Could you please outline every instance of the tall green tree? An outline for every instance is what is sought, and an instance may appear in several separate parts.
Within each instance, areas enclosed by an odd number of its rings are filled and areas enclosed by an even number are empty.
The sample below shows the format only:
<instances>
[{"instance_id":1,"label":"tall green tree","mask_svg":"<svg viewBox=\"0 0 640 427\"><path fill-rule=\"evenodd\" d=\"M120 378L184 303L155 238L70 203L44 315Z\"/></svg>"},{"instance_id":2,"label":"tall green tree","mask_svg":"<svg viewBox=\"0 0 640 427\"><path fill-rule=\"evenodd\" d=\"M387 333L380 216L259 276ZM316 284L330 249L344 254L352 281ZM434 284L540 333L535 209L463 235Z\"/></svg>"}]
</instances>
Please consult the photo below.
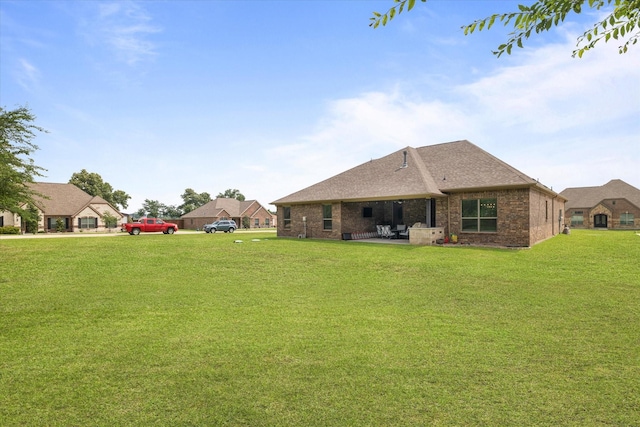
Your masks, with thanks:
<instances>
[{"instance_id":1,"label":"tall green tree","mask_svg":"<svg viewBox=\"0 0 640 427\"><path fill-rule=\"evenodd\" d=\"M126 193L122 190L115 190L112 194L112 198L114 206L121 206L123 210L124 208L125 210L128 206L128 202L131 197Z\"/></svg>"},{"instance_id":2,"label":"tall green tree","mask_svg":"<svg viewBox=\"0 0 640 427\"><path fill-rule=\"evenodd\" d=\"M154 200L145 199L144 203L142 204L142 208L138 212L139 216L158 217L160 217L165 208L165 205L158 201Z\"/></svg>"},{"instance_id":3,"label":"tall green tree","mask_svg":"<svg viewBox=\"0 0 640 427\"><path fill-rule=\"evenodd\" d=\"M178 206L172 205L166 205L157 200L153 200L145 199L141 209L134 213L134 216L137 218L148 216L148 217L163 218L168 218L175 219L179 218L183 215L183 211Z\"/></svg>"},{"instance_id":4,"label":"tall green tree","mask_svg":"<svg viewBox=\"0 0 640 427\"><path fill-rule=\"evenodd\" d=\"M209 202L211 198L210 194L206 192L198 193L194 190L188 187L181 196L184 203L178 207L180 208L184 214L188 213Z\"/></svg>"},{"instance_id":5,"label":"tall green tree","mask_svg":"<svg viewBox=\"0 0 640 427\"><path fill-rule=\"evenodd\" d=\"M75 185L87 193L93 196L98 196L115 206L121 206L122 210L128 208L128 200L131 198L128 194L121 190L114 190L112 186L107 182L103 181L102 177L96 173L89 173L86 169L82 169L79 173L74 173L68 183Z\"/></svg>"},{"instance_id":6,"label":"tall green tree","mask_svg":"<svg viewBox=\"0 0 640 427\"><path fill-rule=\"evenodd\" d=\"M36 117L25 105L9 111L0 106L0 211L8 211L19 214L24 217L29 215L29 209L24 209L23 206L36 204L34 198L43 196L33 191L29 184L34 183L36 177L43 176L45 169L36 165L31 157L34 152L40 148L32 142L38 132L48 132L42 128L34 124Z\"/></svg>"},{"instance_id":7,"label":"tall green tree","mask_svg":"<svg viewBox=\"0 0 640 427\"><path fill-rule=\"evenodd\" d=\"M223 193L219 193L217 197L220 198L232 198L236 199L240 201L244 201L245 200L245 196L237 189L228 189Z\"/></svg>"},{"instance_id":8,"label":"tall green tree","mask_svg":"<svg viewBox=\"0 0 640 427\"><path fill-rule=\"evenodd\" d=\"M528 39L532 34L547 31L563 22L567 16L573 13L580 14L586 9L590 9L595 12L611 7L607 15L585 31L578 39L573 55L580 57L587 51L593 48L600 41L620 40L619 53L626 53L629 47L636 44L640 36L640 0L538 0L529 5L518 5L518 11L493 15L462 26L465 35L491 28L498 21L506 26L513 25L514 31L510 33L507 41L499 46L493 53L499 58L503 53L511 54L514 46L522 48L524 40ZM380 24L385 25L404 10L410 11L415 6L416 0L393 0L394 4L386 13L373 12L369 25L376 29ZM601 16L594 12L594 16ZM420 0L424 3L428 0Z\"/></svg>"},{"instance_id":9,"label":"tall green tree","mask_svg":"<svg viewBox=\"0 0 640 427\"><path fill-rule=\"evenodd\" d=\"M183 214L182 208L181 210L180 207L173 205L162 205L162 208L160 212L160 216L163 218L167 218L176 219L180 218Z\"/></svg>"}]
</instances>

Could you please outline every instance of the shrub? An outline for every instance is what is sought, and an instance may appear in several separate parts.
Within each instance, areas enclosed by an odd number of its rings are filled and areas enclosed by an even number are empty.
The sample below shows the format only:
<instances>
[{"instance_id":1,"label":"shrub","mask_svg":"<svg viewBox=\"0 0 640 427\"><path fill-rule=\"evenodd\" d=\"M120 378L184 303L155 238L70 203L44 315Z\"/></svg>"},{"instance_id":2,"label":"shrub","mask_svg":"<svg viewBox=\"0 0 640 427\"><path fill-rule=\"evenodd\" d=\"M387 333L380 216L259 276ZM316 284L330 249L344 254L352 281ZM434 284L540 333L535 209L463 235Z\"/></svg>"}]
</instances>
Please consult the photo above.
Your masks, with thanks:
<instances>
[{"instance_id":1,"label":"shrub","mask_svg":"<svg viewBox=\"0 0 640 427\"><path fill-rule=\"evenodd\" d=\"M20 228L15 226L2 226L4 227L0 227L0 234L20 234Z\"/></svg>"}]
</instances>

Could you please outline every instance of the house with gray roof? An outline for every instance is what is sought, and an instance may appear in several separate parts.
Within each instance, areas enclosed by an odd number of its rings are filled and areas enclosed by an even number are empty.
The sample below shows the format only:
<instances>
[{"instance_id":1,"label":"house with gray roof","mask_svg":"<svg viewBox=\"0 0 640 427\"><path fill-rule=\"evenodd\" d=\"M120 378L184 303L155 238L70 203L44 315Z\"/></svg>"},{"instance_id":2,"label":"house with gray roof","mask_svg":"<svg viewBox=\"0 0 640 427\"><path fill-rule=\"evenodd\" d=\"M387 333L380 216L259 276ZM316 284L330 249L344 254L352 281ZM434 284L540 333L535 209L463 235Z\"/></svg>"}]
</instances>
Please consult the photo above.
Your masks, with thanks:
<instances>
[{"instance_id":1,"label":"house with gray roof","mask_svg":"<svg viewBox=\"0 0 640 427\"><path fill-rule=\"evenodd\" d=\"M354 233L367 236L375 234L379 224L395 227L438 228L444 230L444 236L455 236L460 243L469 244L529 247L562 231L564 227L564 198L547 187L468 141L464 140L416 148L407 147L381 158L371 160L337 175L272 202L277 208L278 223L277 236L343 239Z\"/></svg>"},{"instance_id":2,"label":"house with gray roof","mask_svg":"<svg viewBox=\"0 0 640 427\"><path fill-rule=\"evenodd\" d=\"M247 228L267 228L275 226L275 216L272 214L256 200L248 200L242 201L232 198L217 198L180 217L184 220L184 228L189 229L202 229L204 225L218 220L227 219L233 219L239 227ZM245 217L245 223L242 222Z\"/></svg>"},{"instance_id":3,"label":"house with gray roof","mask_svg":"<svg viewBox=\"0 0 640 427\"><path fill-rule=\"evenodd\" d=\"M116 225L121 222L123 215L113 206L101 197L91 195L72 184L36 182L30 185L31 189L44 197L34 196L35 206L39 214L38 232L52 232L58 230L58 223L62 224L64 231L72 232L79 231L104 231L108 229L105 218L110 216L116 219ZM0 226L14 226L19 227L25 232L25 225L18 215L9 212L5 212L0 215Z\"/></svg>"},{"instance_id":4,"label":"house with gray roof","mask_svg":"<svg viewBox=\"0 0 640 427\"><path fill-rule=\"evenodd\" d=\"M567 188L559 194L568 200L565 207L567 218L570 222L571 227L579 228L620 229L640 229L640 189L633 186L619 179L614 179L601 186Z\"/></svg>"}]
</instances>

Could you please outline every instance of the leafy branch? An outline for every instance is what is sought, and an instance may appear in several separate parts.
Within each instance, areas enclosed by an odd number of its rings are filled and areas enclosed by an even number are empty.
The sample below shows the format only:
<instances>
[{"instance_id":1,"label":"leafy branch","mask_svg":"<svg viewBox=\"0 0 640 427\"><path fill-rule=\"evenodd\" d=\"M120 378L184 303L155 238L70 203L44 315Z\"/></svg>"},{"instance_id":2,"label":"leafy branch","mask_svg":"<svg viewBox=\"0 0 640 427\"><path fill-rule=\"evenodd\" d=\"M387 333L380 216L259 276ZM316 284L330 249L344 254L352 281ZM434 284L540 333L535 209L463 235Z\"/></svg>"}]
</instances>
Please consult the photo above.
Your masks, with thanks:
<instances>
[{"instance_id":1,"label":"leafy branch","mask_svg":"<svg viewBox=\"0 0 640 427\"><path fill-rule=\"evenodd\" d=\"M389 22L397 15L403 12L406 6L407 11L412 10L415 5L416 0L394 0L395 5L390 8L387 12L382 14L374 11L373 15L370 19L369 27L377 28L381 24L384 26ZM421 0L422 2L426 2L428 0Z\"/></svg>"},{"instance_id":2,"label":"leafy branch","mask_svg":"<svg viewBox=\"0 0 640 427\"><path fill-rule=\"evenodd\" d=\"M499 46L493 53L499 58L503 53L511 54L514 45L522 49L525 40L529 38L532 34L547 31L563 22L570 13L580 14L585 6L597 10L613 5L613 11L604 19L582 34L577 41L577 46L572 55L582 57L585 52L593 48L600 41L620 40L624 42L619 48L619 53L626 53L629 47L636 44L640 36L640 0L537 0L530 6L518 5L518 11L500 14L494 14L486 18L478 20L462 27L464 34L469 35L476 31L489 30L495 23L500 22L505 26L512 24L514 28L507 41ZM383 14L374 11L369 26L376 28L381 24L384 26L404 10L410 11L415 5L416 0L394 0L395 5Z\"/></svg>"}]
</instances>

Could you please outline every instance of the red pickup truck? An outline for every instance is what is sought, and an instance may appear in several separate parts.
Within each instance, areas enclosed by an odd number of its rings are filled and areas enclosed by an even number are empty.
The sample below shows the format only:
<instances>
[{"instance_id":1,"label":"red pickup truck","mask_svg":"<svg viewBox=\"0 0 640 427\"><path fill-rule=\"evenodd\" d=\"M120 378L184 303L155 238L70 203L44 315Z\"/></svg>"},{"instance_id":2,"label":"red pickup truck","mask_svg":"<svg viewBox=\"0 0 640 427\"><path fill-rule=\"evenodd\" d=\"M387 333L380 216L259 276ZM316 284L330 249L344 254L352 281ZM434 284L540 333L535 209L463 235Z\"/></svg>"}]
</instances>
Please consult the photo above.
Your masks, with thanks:
<instances>
[{"instance_id":1,"label":"red pickup truck","mask_svg":"<svg viewBox=\"0 0 640 427\"><path fill-rule=\"evenodd\" d=\"M138 235L142 232L162 232L165 234L172 234L178 230L177 224L165 222L163 220L155 218L142 218L137 221L130 223L126 223L122 225L123 229L132 235Z\"/></svg>"}]
</instances>

